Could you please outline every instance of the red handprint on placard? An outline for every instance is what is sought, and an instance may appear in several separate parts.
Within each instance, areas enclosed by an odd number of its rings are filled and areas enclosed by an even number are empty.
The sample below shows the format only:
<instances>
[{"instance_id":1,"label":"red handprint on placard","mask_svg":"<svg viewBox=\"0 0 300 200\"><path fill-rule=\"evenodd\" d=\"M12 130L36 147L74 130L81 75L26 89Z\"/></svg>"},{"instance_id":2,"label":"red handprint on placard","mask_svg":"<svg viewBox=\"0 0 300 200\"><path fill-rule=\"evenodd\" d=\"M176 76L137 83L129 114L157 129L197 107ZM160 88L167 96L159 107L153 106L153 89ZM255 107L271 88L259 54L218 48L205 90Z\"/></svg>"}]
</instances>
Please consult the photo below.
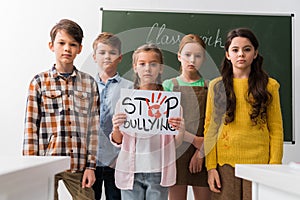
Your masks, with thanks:
<instances>
[{"instance_id":1,"label":"red handprint on placard","mask_svg":"<svg viewBox=\"0 0 300 200\"><path fill-rule=\"evenodd\" d=\"M159 103L159 101L161 97L162 93L160 92L158 95L156 102L154 102L154 93L152 93L151 102L152 103L156 103L151 105L150 106L149 99L146 98L146 102L148 106L148 116L158 118L160 118L162 114L161 114L160 109L161 106L164 101L165 101L166 97L165 95L164 97ZM166 114L165 111L163 114Z\"/></svg>"}]
</instances>

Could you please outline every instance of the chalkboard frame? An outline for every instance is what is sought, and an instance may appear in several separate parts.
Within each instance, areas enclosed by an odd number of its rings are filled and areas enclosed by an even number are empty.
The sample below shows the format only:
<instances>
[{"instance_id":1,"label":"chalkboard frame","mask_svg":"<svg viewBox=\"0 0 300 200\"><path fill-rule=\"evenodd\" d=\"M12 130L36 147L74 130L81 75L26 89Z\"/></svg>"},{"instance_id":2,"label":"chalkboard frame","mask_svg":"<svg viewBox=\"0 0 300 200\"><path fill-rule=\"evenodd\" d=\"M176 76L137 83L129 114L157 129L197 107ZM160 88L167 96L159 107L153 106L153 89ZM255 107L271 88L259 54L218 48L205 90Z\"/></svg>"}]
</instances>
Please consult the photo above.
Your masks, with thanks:
<instances>
[{"instance_id":1,"label":"chalkboard frame","mask_svg":"<svg viewBox=\"0 0 300 200\"><path fill-rule=\"evenodd\" d=\"M200 16L205 16L209 18L216 17L224 18L229 17L236 17L242 23L237 23L233 20L232 24L228 25L226 30L222 29L222 33L217 33L223 42L227 32L233 28L242 27L247 27L253 30L257 37L260 43L259 51L264 56L264 66L269 75L277 80L281 85L280 94L284 128L284 139L285 143L295 144L295 130L294 123L295 119L294 106L294 89L295 79L294 75L295 65L294 42L294 14L288 13L252 13L200 12L178 11L144 10L107 10L100 7L100 12L102 21L101 26L101 31L108 31L116 34L121 38L122 44L123 60L121 64L122 68L118 70L126 78L130 79L131 57L132 52L135 48L144 43L149 42L157 43L154 36L148 42L145 37L133 36L131 32L126 33L126 31L135 29L140 33L144 34L145 29L153 28L153 24L140 25L143 19L142 16L147 16L146 21L152 18L165 15L176 15L175 17L188 15L191 20L196 19ZM172 66L176 72L179 70L179 64L176 57L176 48L178 48L178 44L165 47L158 42L158 46L162 47L168 66ZM274 38L275 43L285 50L283 54L284 62L279 61L282 55L273 46L268 49L264 47L271 43L265 41L270 37ZM283 26L282 35L286 36L284 44L280 43L281 36L281 32L276 32L265 35L261 33L273 28L278 25ZM167 27L163 30L174 31L181 37L186 34L191 33L198 33L192 29L183 31L167 24ZM216 70L220 66L220 58L216 59L210 49L208 44L208 54L210 61L207 66L215 65ZM136 27L125 20L127 15L131 17L135 14L138 20ZM166 24L161 17L156 28L154 27L154 32L159 33L163 24ZM218 73L216 71L207 73L208 79L216 77ZM209 41L204 34L198 34L208 43ZM115 16L123 13L122 18L114 19ZM252 23L243 23L242 17ZM287 67L285 70L280 69L281 65ZM174 61L167 60L173 56ZM177 17L174 21L180 23ZM216 36L215 42L218 42L218 36ZM174 37L173 39L174 43L178 38ZM172 76L177 73L172 71ZM124 39L124 32L127 34ZM271 18L270 22L265 22ZM264 21L262 24L258 21ZM275 66L273 69L270 65ZM122 26L126 26L125 30ZM206 68L204 66L204 74ZM219 60L218 63L214 60ZM127 38L130 33L131 36Z\"/></svg>"}]
</instances>

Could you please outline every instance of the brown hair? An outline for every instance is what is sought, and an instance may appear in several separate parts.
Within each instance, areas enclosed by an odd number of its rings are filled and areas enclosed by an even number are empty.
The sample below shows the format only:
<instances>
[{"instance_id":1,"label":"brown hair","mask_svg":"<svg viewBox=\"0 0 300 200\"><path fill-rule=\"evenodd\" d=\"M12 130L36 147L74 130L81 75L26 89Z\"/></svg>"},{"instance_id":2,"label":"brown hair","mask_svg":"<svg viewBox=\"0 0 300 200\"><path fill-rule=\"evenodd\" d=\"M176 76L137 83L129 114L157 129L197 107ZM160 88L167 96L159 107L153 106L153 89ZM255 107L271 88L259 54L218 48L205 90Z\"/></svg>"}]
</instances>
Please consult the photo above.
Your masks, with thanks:
<instances>
[{"instance_id":1,"label":"brown hair","mask_svg":"<svg viewBox=\"0 0 300 200\"><path fill-rule=\"evenodd\" d=\"M70 35L81 45L83 36L83 32L80 26L76 23L75 22L68 19L62 19L52 28L50 32L51 42L54 42L55 38L57 34L57 32L61 31L61 30L65 31Z\"/></svg>"},{"instance_id":2,"label":"brown hair","mask_svg":"<svg viewBox=\"0 0 300 200\"><path fill-rule=\"evenodd\" d=\"M163 54L160 48L158 47L154 44L145 44L137 48L134 52L132 56L132 64L134 67L137 63L138 59L138 54L142 52L153 52L157 55L158 61L159 59L160 64L163 64ZM140 87L140 78L139 78L137 73L135 73L134 82L134 88L137 89ZM161 75L159 74L156 81L157 89L158 90L163 90L162 84Z\"/></svg>"},{"instance_id":3,"label":"brown hair","mask_svg":"<svg viewBox=\"0 0 300 200\"><path fill-rule=\"evenodd\" d=\"M251 121L256 125L259 118L263 123L266 123L267 111L267 107L272 99L272 95L267 91L267 86L269 77L267 73L263 70L262 66L263 62L263 57L258 54L251 64L251 71L249 75L248 82L248 92L246 97L248 102L252 107L251 113L249 114ZM225 125L233 121L235 116L234 115L236 108L236 98L235 93L233 87L233 67L231 61L224 57L221 67L221 73L226 95L226 108ZM254 34L250 29L244 28L238 28L233 30L228 33L226 42L224 48L227 53L232 40L236 37L241 37L249 39L255 50L257 50L259 46L258 41Z\"/></svg>"},{"instance_id":4,"label":"brown hair","mask_svg":"<svg viewBox=\"0 0 300 200\"><path fill-rule=\"evenodd\" d=\"M94 52L95 52L99 43L102 43L113 47L118 49L120 55L121 53L121 42L119 38L115 35L112 33L106 32L102 32L102 33L98 35L98 37L94 40L93 44L93 48Z\"/></svg>"}]
</instances>

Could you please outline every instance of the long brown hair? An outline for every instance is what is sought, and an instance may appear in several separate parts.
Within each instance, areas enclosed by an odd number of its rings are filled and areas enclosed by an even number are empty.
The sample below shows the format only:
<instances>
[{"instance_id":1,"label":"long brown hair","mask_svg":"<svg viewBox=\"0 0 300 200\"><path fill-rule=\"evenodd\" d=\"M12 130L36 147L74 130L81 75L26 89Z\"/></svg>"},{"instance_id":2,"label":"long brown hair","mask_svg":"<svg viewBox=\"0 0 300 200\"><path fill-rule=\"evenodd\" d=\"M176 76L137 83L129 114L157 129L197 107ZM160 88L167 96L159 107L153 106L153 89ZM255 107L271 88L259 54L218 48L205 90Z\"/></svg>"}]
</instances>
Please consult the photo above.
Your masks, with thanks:
<instances>
[{"instance_id":1,"label":"long brown hair","mask_svg":"<svg viewBox=\"0 0 300 200\"><path fill-rule=\"evenodd\" d=\"M251 71L249 75L248 82L247 102L253 107L250 113L249 113L251 121L256 125L259 119L264 123L266 123L267 113L267 107L272 99L272 95L267 91L267 87L269 76L262 68L263 61L263 57L258 53L257 57L253 61L251 65ZM221 67L221 71L222 79L224 86L226 94L226 108L225 125L233 121L235 117L234 115L236 108L236 98L235 93L233 87L233 67L231 61L224 57ZM224 47L226 52L228 52L229 47L234 37L243 37L249 39L249 40L257 51L259 44L257 38L251 30L246 28L238 28L233 30L228 33L226 42Z\"/></svg>"}]
</instances>

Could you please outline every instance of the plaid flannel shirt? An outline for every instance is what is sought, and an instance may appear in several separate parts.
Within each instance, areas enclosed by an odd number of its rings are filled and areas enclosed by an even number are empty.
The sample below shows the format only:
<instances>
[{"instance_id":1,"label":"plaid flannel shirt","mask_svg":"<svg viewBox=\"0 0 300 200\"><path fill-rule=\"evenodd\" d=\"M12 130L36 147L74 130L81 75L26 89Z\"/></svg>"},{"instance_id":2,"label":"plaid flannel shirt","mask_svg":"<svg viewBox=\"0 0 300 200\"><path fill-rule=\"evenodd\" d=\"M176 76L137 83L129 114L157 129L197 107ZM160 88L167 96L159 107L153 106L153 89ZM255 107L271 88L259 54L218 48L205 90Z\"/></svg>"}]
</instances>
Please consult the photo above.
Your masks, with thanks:
<instances>
[{"instance_id":1,"label":"plaid flannel shirt","mask_svg":"<svg viewBox=\"0 0 300 200\"><path fill-rule=\"evenodd\" d=\"M89 75L79 71L74 67L73 73L67 78L59 74L54 67L46 72L36 75L30 83L27 101L25 121L25 129L23 147L23 155L54 156L71 156L70 171L82 171L86 168L96 169L96 157L98 140L99 120L99 96L97 84L93 78Z\"/></svg>"}]
</instances>

